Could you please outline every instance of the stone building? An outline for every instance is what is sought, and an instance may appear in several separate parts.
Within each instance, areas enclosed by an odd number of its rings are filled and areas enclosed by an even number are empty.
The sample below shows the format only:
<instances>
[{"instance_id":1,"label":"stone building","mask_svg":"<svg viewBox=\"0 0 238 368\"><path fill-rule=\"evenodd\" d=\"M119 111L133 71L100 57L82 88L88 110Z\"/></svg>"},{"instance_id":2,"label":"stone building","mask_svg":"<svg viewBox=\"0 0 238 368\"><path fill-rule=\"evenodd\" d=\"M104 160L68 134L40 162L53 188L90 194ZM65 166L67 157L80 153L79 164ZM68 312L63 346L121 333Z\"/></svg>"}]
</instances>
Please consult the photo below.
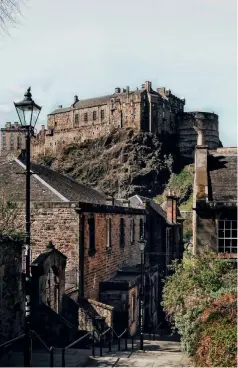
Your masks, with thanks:
<instances>
[{"instance_id":1,"label":"stone building","mask_svg":"<svg viewBox=\"0 0 238 368\"><path fill-rule=\"evenodd\" d=\"M113 308L113 302L110 298L106 301L101 295L101 284L115 277L126 268L134 269L133 273L139 273L140 255L138 242L141 238L145 220L145 210L120 205L114 200L106 198L102 193L87 187L42 165L32 164L31 189L31 226L32 258L37 265L42 258L42 252L45 260L45 246L51 241L57 250L67 257L67 261L65 277L65 294L76 303L83 300L87 300L93 309L108 316L109 321L111 313L110 304ZM25 221L25 179L23 174L25 167L23 158L2 162L0 169L0 182L4 190L6 199L17 203L17 216L15 222L16 229L23 230ZM137 313L135 321L131 316L134 311L133 303L128 303L128 320L129 326L133 331L139 323ZM50 308L54 311L58 310L57 303L50 301ZM148 264L147 269L154 276L157 271ZM138 289L140 284L137 276L134 285ZM77 304L78 308L82 311L83 307ZM74 318L68 315L67 318Z\"/></svg>"},{"instance_id":2,"label":"stone building","mask_svg":"<svg viewBox=\"0 0 238 368\"><path fill-rule=\"evenodd\" d=\"M195 172L193 202L193 247L194 253L198 253L202 248L207 247L218 253L219 257L237 257L237 148L219 148L215 150L209 150L204 141L204 129L197 129L198 138L195 155Z\"/></svg>"},{"instance_id":3,"label":"stone building","mask_svg":"<svg viewBox=\"0 0 238 368\"><path fill-rule=\"evenodd\" d=\"M12 152L20 151L20 150L25 148L25 138L23 133L20 129L20 126L18 122L13 123L12 125L9 121L5 124L5 128L1 128L0 131L0 156L4 156Z\"/></svg>"},{"instance_id":4,"label":"stone building","mask_svg":"<svg viewBox=\"0 0 238 368\"><path fill-rule=\"evenodd\" d=\"M215 148L220 145L218 129L218 117L216 114L196 112L190 113L184 112L185 99L182 99L174 95L171 91L164 88L157 88L153 91L151 82L146 81L140 89L132 90L128 87L124 88L115 88L115 92L105 96L83 100L79 100L78 96L74 96L74 102L68 107L62 107L62 104L48 115L47 127L43 126L34 143L32 148L34 156L40 155L54 155L61 151L64 146L75 142L79 142L104 136L111 132L113 129L117 129L130 127L137 131L151 132L163 135L171 135L176 134L178 138L178 145L182 154L186 157L191 157L196 142L196 138L193 129L197 114L202 115L206 118L204 122L206 128L205 137L209 148Z\"/></svg>"}]
</instances>

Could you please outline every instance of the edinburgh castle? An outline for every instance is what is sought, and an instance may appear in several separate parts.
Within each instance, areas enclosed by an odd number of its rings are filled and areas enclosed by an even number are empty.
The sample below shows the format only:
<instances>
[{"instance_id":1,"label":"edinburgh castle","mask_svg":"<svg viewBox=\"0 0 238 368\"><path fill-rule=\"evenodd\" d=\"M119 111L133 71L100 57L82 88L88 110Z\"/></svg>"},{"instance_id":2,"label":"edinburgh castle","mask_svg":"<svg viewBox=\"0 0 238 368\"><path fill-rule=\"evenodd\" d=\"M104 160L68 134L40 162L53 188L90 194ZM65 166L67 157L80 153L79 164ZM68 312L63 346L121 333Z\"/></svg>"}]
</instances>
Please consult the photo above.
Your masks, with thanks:
<instances>
[{"instance_id":1,"label":"edinburgh castle","mask_svg":"<svg viewBox=\"0 0 238 368\"><path fill-rule=\"evenodd\" d=\"M44 155L47 156L58 154L67 145L101 137L109 134L112 130L120 128L131 128L136 131L151 132L168 137L175 134L177 135L177 143L181 153L185 157L190 157L194 150L197 137L194 127L200 123L202 124L205 134L205 143L210 148L216 148L221 145L219 138L218 117L215 113L201 112L184 112L185 100L174 95L171 91L164 88L160 88L152 89L152 82L146 81L140 88L132 91L129 87L123 88L115 88L114 93L105 96L83 100L81 100L75 95L73 105L66 107L60 106L48 115L47 127L42 126L32 145L32 156Z\"/></svg>"}]
</instances>

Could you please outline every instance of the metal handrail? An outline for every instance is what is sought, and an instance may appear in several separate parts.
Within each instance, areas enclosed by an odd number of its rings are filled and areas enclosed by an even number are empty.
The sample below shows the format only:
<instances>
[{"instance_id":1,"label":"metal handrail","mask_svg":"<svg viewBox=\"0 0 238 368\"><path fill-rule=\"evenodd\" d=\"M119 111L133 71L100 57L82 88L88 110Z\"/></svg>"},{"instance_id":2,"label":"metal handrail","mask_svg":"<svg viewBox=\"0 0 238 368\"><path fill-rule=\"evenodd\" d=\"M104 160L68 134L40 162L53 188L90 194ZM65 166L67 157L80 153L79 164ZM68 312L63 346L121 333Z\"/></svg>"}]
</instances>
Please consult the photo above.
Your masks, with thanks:
<instances>
[{"instance_id":1,"label":"metal handrail","mask_svg":"<svg viewBox=\"0 0 238 368\"><path fill-rule=\"evenodd\" d=\"M55 347L51 346L52 347L48 347L41 337L35 332L37 331L31 330L30 332L35 334L35 335L38 339L44 346L50 354L50 367L54 367L54 351Z\"/></svg>"},{"instance_id":2,"label":"metal handrail","mask_svg":"<svg viewBox=\"0 0 238 368\"><path fill-rule=\"evenodd\" d=\"M15 338L4 343L0 345L0 349L8 345L9 344L10 344L18 340L19 340L25 336L25 334L23 334Z\"/></svg>"},{"instance_id":3,"label":"metal handrail","mask_svg":"<svg viewBox=\"0 0 238 368\"><path fill-rule=\"evenodd\" d=\"M48 347L46 344L37 333L33 330L30 331L35 334L38 339L42 344L42 346L43 344L45 348L50 352L52 350L49 350L53 347Z\"/></svg>"},{"instance_id":4,"label":"metal handrail","mask_svg":"<svg viewBox=\"0 0 238 368\"><path fill-rule=\"evenodd\" d=\"M85 338L90 336L93 335L93 347L92 345L93 357L94 355L94 330L92 333L91 331L87 333L76 340L70 344L63 348L62 347L61 354L62 363L61 366L64 367L65 367L65 350L67 350L73 346L81 341L83 341Z\"/></svg>"},{"instance_id":5,"label":"metal handrail","mask_svg":"<svg viewBox=\"0 0 238 368\"><path fill-rule=\"evenodd\" d=\"M93 333L89 332L88 333L82 336L70 344L64 348L65 350L70 348L76 344L77 343L85 339L86 337L91 335Z\"/></svg>"}]
</instances>

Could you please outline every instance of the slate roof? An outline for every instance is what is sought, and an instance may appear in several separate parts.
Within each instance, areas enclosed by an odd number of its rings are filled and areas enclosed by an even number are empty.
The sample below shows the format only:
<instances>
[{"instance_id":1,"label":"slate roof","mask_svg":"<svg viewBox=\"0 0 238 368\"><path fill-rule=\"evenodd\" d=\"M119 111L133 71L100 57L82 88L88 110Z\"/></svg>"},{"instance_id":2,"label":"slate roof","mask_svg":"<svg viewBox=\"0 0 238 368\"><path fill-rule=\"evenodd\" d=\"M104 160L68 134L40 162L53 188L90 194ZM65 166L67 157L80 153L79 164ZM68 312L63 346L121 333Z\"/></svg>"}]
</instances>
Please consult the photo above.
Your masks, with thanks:
<instances>
[{"instance_id":1,"label":"slate roof","mask_svg":"<svg viewBox=\"0 0 238 368\"><path fill-rule=\"evenodd\" d=\"M208 184L209 200L217 202L237 202L237 155L208 155Z\"/></svg>"},{"instance_id":2,"label":"slate roof","mask_svg":"<svg viewBox=\"0 0 238 368\"><path fill-rule=\"evenodd\" d=\"M167 215L166 211L164 211L162 207L152 199L150 198L139 195L136 196L142 200L142 201L146 201L154 211L155 211L167 221ZM133 198L133 197L137 197L135 196L134 196L130 198L130 202L132 203L132 207L134 203Z\"/></svg>"},{"instance_id":3,"label":"slate roof","mask_svg":"<svg viewBox=\"0 0 238 368\"><path fill-rule=\"evenodd\" d=\"M72 202L83 202L97 204L106 204L107 202L105 195L91 188L77 182L72 179L45 166L32 163L31 169L36 175L31 176L31 201ZM0 188L4 188L4 193L6 193L8 199L14 201L25 201L25 182L24 169L20 164L25 162L22 158L21 160L14 160L0 164Z\"/></svg>"},{"instance_id":4,"label":"slate roof","mask_svg":"<svg viewBox=\"0 0 238 368\"><path fill-rule=\"evenodd\" d=\"M120 96L126 95L126 92L122 92L122 93L111 94L103 96L92 98L88 99L80 100L72 106L70 107L63 108L59 108L50 113L49 115L53 115L58 113L67 112L71 111L72 109L79 108L77 109L91 107L95 106L99 106L107 104L108 100L112 98L116 98ZM137 90L135 91L130 91L129 94L140 94L142 90Z\"/></svg>"}]
</instances>

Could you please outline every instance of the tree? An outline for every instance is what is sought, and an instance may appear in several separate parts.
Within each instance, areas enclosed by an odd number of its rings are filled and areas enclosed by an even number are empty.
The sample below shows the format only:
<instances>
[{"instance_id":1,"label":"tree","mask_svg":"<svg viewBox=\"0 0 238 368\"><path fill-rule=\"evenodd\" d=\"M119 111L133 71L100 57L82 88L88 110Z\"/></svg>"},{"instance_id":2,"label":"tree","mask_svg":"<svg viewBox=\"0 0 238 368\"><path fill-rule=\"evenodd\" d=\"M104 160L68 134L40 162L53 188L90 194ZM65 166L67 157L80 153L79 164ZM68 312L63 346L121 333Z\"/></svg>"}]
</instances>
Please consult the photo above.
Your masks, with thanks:
<instances>
[{"instance_id":1,"label":"tree","mask_svg":"<svg viewBox=\"0 0 238 368\"><path fill-rule=\"evenodd\" d=\"M20 6L23 1L24 0L0 0L0 28L5 31L6 31L9 24L16 25L18 16L21 14L20 7Z\"/></svg>"}]
</instances>

